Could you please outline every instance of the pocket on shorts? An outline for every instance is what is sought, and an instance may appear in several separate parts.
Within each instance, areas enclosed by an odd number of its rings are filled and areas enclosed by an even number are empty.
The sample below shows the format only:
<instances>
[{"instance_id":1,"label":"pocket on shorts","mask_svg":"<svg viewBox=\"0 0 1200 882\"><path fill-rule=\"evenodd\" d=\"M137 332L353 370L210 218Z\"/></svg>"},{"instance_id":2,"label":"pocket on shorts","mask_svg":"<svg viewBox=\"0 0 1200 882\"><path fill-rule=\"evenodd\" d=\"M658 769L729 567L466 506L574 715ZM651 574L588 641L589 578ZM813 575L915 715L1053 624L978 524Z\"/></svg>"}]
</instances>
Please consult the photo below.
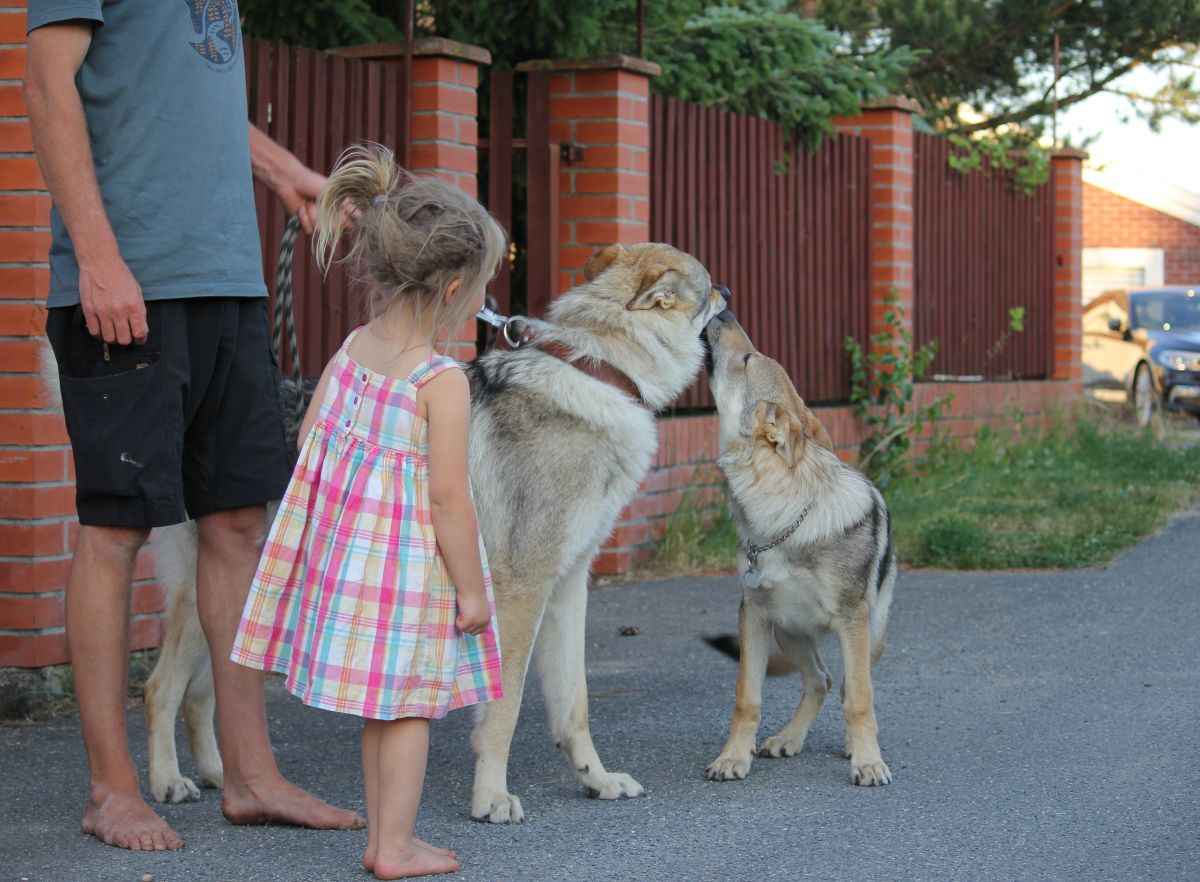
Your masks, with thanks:
<instances>
[{"instance_id":1,"label":"pocket on shorts","mask_svg":"<svg viewBox=\"0 0 1200 882\"><path fill-rule=\"evenodd\" d=\"M135 497L145 495L142 475L148 465L166 455L166 428L161 363L158 353L124 352L101 364L68 361L60 364L60 380L64 410L76 464L76 487L80 497L104 496Z\"/></svg>"}]
</instances>

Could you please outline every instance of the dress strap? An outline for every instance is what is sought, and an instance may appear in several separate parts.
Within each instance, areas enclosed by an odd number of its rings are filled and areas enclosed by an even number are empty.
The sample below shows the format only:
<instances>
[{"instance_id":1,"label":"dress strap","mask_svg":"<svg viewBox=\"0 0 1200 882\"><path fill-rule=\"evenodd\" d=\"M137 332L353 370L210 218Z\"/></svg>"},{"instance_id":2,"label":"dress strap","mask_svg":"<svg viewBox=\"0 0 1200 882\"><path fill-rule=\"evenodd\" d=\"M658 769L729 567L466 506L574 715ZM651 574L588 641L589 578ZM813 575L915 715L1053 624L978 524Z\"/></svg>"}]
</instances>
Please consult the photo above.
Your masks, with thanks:
<instances>
[{"instance_id":1,"label":"dress strap","mask_svg":"<svg viewBox=\"0 0 1200 882\"><path fill-rule=\"evenodd\" d=\"M421 365L412 375L409 381L418 389L427 382L438 375L452 369L462 369L461 364L454 359L443 355L434 355L431 359Z\"/></svg>"},{"instance_id":2,"label":"dress strap","mask_svg":"<svg viewBox=\"0 0 1200 882\"><path fill-rule=\"evenodd\" d=\"M361 325L351 330L345 339L341 347L342 352L348 355L350 346L352 342L356 337L365 327L365 325Z\"/></svg>"}]
</instances>

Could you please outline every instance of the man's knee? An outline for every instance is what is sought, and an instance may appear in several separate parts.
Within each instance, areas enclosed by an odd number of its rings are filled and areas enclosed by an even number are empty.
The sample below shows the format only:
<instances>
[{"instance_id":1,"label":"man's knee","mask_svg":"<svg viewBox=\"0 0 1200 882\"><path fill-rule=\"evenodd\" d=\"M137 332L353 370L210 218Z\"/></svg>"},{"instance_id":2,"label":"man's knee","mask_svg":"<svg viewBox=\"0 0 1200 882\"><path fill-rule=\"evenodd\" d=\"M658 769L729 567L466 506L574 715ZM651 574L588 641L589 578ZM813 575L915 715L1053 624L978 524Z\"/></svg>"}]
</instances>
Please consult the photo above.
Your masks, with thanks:
<instances>
[{"instance_id":1,"label":"man's knee","mask_svg":"<svg viewBox=\"0 0 1200 882\"><path fill-rule=\"evenodd\" d=\"M266 506L251 506L240 508L218 511L198 519L197 524L201 546L213 546L226 549L252 547L259 550L264 546L267 531Z\"/></svg>"},{"instance_id":2,"label":"man's knee","mask_svg":"<svg viewBox=\"0 0 1200 882\"><path fill-rule=\"evenodd\" d=\"M150 528L109 526L80 525L77 541L76 554L83 548L88 552L100 554L110 558L127 559L134 557L146 542L150 533Z\"/></svg>"}]
</instances>

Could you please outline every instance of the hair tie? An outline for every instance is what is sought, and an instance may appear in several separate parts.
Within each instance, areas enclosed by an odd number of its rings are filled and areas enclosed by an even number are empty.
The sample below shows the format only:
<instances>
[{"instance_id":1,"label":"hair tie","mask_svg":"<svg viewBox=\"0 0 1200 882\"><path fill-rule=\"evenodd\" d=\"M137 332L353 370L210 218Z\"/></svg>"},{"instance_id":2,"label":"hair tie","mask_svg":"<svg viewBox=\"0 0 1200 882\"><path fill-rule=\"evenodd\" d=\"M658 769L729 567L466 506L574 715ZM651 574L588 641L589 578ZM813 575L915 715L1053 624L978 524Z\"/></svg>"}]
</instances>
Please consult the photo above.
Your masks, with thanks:
<instances>
[{"instance_id":1,"label":"hair tie","mask_svg":"<svg viewBox=\"0 0 1200 882\"><path fill-rule=\"evenodd\" d=\"M381 193L373 198L371 205L373 206L377 205L382 202L387 200L387 193Z\"/></svg>"}]
</instances>

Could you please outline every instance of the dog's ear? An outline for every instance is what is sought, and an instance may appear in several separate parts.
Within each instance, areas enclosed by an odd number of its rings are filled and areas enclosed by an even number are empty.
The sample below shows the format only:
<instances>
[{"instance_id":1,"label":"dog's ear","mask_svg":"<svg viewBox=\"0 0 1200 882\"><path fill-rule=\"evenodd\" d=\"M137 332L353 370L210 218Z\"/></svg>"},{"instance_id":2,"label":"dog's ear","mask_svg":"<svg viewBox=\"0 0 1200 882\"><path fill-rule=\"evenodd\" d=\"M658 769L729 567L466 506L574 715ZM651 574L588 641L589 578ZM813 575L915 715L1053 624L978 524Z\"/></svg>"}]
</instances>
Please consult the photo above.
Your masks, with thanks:
<instances>
[{"instance_id":1,"label":"dog's ear","mask_svg":"<svg viewBox=\"0 0 1200 882\"><path fill-rule=\"evenodd\" d=\"M670 284L672 271L670 267L662 265L655 265L645 270L639 283L639 288L637 293L627 306L629 310L649 309L659 306L664 309L669 309L674 306L675 294Z\"/></svg>"},{"instance_id":2,"label":"dog's ear","mask_svg":"<svg viewBox=\"0 0 1200 882\"><path fill-rule=\"evenodd\" d=\"M802 420L806 436L829 450L833 451L833 443L825 428L818 418L806 406L802 411Z\"/></svg>"},{"instance_id":3,"label":"dog's ear","mask_svg":"<svg viewBox=\"0 0 1200 882\"><path fill-rule=\"evenodd\" d=\"M594 252L585 264L584 273L585 278L590 281L610 266L624 251L624 247L619 244L613 244Z\"/></svg>"},{"instance_id":4,"label":"dog's ear","mask_svg":"<svg viewBox=\"0 0 1200 882\"><path fill-rule=\"evenodd\" d=\"M772 401L761 400L756 403L754 415L756 437L771 445L789 468L793 468L801 457L806 441L805 424L794 417L787 408Z\"/></svg>"}]
</instances>

